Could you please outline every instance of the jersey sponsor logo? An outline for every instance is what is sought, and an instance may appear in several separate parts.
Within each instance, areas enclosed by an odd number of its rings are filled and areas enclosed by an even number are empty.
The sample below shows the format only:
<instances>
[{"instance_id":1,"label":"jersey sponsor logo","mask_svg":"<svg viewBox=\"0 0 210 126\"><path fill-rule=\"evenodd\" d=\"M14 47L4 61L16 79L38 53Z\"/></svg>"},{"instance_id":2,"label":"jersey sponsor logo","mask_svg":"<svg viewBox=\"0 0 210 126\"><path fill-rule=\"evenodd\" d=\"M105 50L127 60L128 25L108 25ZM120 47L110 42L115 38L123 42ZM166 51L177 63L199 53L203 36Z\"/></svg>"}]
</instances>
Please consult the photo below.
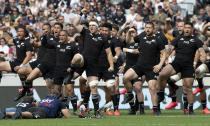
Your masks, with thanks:
<instances>
[{"instance_id":1,"label":"jersey sponsor logo","mask_svg":"<svg viewBox=\"0 0 210 126\"><path fill-rule=\"evenodd\" d=\"M50 103L55 100L53 99L46 98L48 99L44 99L39 102L42 103Z\"/></svg>"},{"instance_id":2,"label":"jersey sponsor logo","mask_svg":"<svg viewBox=\"0 0 210 126\"><path fill-rule=\"evenodd\" d=\"M61 49L58 51L62 52L65 52L65 49Z\"/></svg>"},{"instance_id":3,"label":"jersey sponsor logo","mask_svg":"<svg viewBox=\"0 0 210 126\"><path fill-rule=\"evenodd\" d=\"M189 41L184 41L183 43L187 44L191 43Z\"/></svg>"},{"instance_id":4,"label":"jersey sponsor logo","mask_svg":"<svg viewBox=\"0 0 210 126\"><path fill-rule=\"evenodd\" d=\"M23 108L28 107L26 106L30 103L21 103L23 102L19 103L15 106L17 107L21 107Z\"/></svg>"},{"instance_id":5,"label":"jersey sponsor logo","mask_svg":"<svg viewBox=\"0 0 210 126\"><path fill-rule=\"evenodd\" d=\"M195 40L194 39L190 39L190 42L195 42Z\"/></svg>"}]
</instances>

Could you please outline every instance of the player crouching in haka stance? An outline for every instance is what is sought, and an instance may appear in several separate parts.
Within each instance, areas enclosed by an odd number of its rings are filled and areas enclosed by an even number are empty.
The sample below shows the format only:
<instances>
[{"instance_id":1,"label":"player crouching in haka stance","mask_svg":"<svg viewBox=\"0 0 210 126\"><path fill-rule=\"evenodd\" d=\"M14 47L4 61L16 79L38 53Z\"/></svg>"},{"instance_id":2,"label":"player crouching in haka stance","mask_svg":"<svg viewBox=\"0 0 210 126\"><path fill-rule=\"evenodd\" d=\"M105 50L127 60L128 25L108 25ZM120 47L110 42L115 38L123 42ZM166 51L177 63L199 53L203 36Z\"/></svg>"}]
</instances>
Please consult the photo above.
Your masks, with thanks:
<instances>
[{"instance_id":1,"label":"player crouching in haka stance","mask_svg":"<svg viewBox=\"0 0 210 126\"><path fill-rule=\"evenodd\" d=\"M127 96L125 100L125 103L129 103L133 98L134 97L132 93L132 86L131 82L133 79L137 79L139 77L143 77L141 76L145 75L151 95L152 102L153 106L154 115L159 115L160 113L159 109L158 108L157 95L156 82L157 78L157 74L161 68L165 61L165 50L164 52L165 47L164 43L160 41L157 38L154 33L154 25L152 22L148 22L145 27L145 29L146 35L140 37L138 36L134 39L136 43L139 43L139 45L138 49L140 53L139 54L138 60L136 64L136 66L134 66L127 71L124 76L123 79L124 84L127 90ZM160 61L160 54L162 54L163 55Z\"/></svg>"},{"instance_id":2,"label":"player crouching in haka stance","mask_svg":"<svg viewBox=\"0 0 210 126\"><path fill-rule=\"evenodd\" d=\"M180 72L182 77L183 83L183 91L187 93L187 97L189 106L189 113L190 115L194 114L193 107L193 97L192 88L195 76L194 71L193 63L196 51L198 50L201 56L201 61L205 63L206 54L202 46L203 44L198 38L192 35L193 28L193 24L186 22L184 26L184 35L179 36L171 42L171 46L170 44L169 47L166 52L170 55L170 54L175 48L176 54L176 56L173 62L164 67L162 71L161 71L157 82L160 87L160 91L158 93L158 102L160 102L164 100L164 89L166 85L168 78L173 75Z\"/></svg>"},{"instance_id":3,"label":"player crouching in haka stance","mask_svg":"<svg viewBox=\"0 0 210 126\"><path fill-rule=\"evenodd\" d=\"M84 47L81 55L79 53L74 56L72 60L72 65L76 67L78 67L86 71L88 83L90 87L92 94L92 99L94 107L94 113L96 118L101 118L101 116L99 112L99 95L97 90L97 86L99 82L98 79L98 61L99 55L103 49L106 51L108 61L110 66L108 69L109 72L112 72L114 69L113 61L113 57L106 38L101 34L98 33L98 25L97 20L94 20L94 19L89 22L89 30L84 28L85 27L79 24L80 20L81 17L79 17L75 20L74 25L78 32L80 32L82 37L84 38Z\"/></svg>"}]
</instances>

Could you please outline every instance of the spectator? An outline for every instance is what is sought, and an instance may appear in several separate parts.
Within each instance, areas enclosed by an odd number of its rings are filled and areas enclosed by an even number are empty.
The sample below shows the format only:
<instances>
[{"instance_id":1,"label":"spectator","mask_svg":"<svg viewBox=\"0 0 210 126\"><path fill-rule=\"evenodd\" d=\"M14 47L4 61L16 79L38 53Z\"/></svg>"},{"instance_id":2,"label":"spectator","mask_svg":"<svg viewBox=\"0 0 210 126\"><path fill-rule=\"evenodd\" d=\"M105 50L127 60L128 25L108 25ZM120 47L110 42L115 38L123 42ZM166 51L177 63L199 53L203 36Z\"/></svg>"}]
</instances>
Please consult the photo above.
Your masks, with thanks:
<instances>
[{"instance_id":1,"label":"spectator","mask_svg":"<svg viewBox=\"0 0 210 126\"><path fill-rule=\"evenodd\" d=\"M136 8L132 7L130 9L130 14L127 14L126 19L126 21L131 20L132 21L136 18L137 14L136 12L135 14L135 9Z\"/></svg>"},{"instance_id":2,"label":"spectator","mask_svg":"<svg viewBox=\"0 0 210 126\"><path fill-rule=\"evenodd\" d=\"M64 13L61 13L62 16L64 16L64 22L67 23L73 23L74 18L75 20L76 15L73 13L71 13L71 8L69 7L67 7Z\"/></svg>"},{"instance_id":3,"label":"spectator","mask_svg":"<svg viewBox=\"0 0 210 126\"><path fill-rule=\"evenodd\" d=\"M198 32L202 31L202 29L204 25L203 18L201 16L197 16L197 18L196 22L194 26L194 28L198 30Z\"/></svg>"},{"instance_id":4,"label":"spectator","mask_svg":"<svg viewBox=\"0 0 210 126\"><path fill-rule=\"evenodd\" d=\"M8 59L8 56L7 58L9 51L9 47L5 44L7 44L6 40L3 38L1 38L0 41L1 45L0 46L0 52L3 52L3 55L2 53L0 57L5 57L3 58Z\"/></svg>"},{"instance_id":5,"label":"spectator","mask_svg":"<svg viewBox=\"0 0 210 126\"><path fill-rule=\"evenodd\" d=\"M174 23L177 17L178 18L179 18L181 14L181 7L178 5L176 0L172 0L172 2L169 7L169 12L171 16L172 14L172 22Z\"/></svg>"},{"instance_id":6,"label":"spectator","mask_svg":"<svg viewBox=\"0 0 210 126\"><path fill-rule=\"evenodd\" d=\"M139 34L143 32L144 30L145 23L143 21L143 17L142 17L139 15L138 14L135 18L135 21L134 19L133 23L137 30L137 34Z\"/></svg>"},{"instance_id":7,"label":"spectator","mask_svg":"<svg viewBox=\"0 0 210 126\"><path fill-rule=\"evenodd\" d=\"M117 24L121 26L122 25L126 22L126 19L121 9L119 7L116 12L116 14L113 19L113 23Z\"/></svg>"},{"instance_id":8,"label":"spectator","mask_svg":"<svg viewBox=\"0 0 210 126\"><path fill-rule=\"evenodd\" d=\"M167 16L163 11L162 6L158 6L158 13L154 15L154 20L158 21L158 25L160 26L165 24L165 20L167 17Z\"/></svg>"},{"instance_id":9,"label":"spectator","mask_svg":"<svg viewBox=\"0 0 210 126\"><path fill-rule=\"evenodd\" d=\"M158 11L158 7L161 6L163 9L163 2L160 1L162 0L155 0L154 5L153 5L155 8L155 14L157 14L159 10Z\"/></svg>"}]
</instances>

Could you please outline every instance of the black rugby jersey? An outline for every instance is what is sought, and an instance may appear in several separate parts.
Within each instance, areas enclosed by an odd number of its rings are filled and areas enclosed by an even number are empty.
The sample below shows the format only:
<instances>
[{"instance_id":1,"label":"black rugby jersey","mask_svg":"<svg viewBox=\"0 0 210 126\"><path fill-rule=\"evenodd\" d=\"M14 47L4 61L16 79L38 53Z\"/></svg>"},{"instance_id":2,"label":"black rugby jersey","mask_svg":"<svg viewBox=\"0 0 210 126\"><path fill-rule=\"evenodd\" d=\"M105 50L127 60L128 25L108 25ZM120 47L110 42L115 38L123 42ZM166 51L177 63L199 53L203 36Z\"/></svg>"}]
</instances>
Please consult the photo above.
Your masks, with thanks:
<instances>
[{"instance_id":1,"label":"black rugby jersey","mask_svg":"<svg viewBox=\"0 0 210 126\"><path fill-rule=\"evenodd\" d=\"M75 54L78 53L78 48L72 43L65 43L67 44L58 43L56 46L56 66L61 66L66 67L70 66L71 62L72 59Z\"/></svg>"},{"instance_id":2,"label":"black rugby jersey","mask_svg":"<svg viewBox=\"0 0 210 126\"><path fill-rule=\"evenodd\" d=\"M171 46L172 44L175 48L176 54L175 61L184 62L193 63L195 54L197 49L203 46L203 44L201 40L200 40L196 37L192 35L193 36L186 36L183 35L179 36L171 42Z\"/></svg>"},{"instance_id":3,"label":"black rugby jersey","mask_svg":"<svg viewBox=\"0 0 210 126\"><path fill-rule=\"evenodd\" d=\"M83 29L81 33L82 37L83 35L84 41L84 46L82 54L89 60L96 61L98 61L98 58L102 50L106 49L110 46L109 45L106 38L101 34L94 34L90 33L90 31L84 28Z\"/></svg>"},{"instance_id":4,"label":"black rugby jersey","mask_svg":"<svg viewBox=\"0 0 210 126\"><path fill-rule=\"evenodd\" d=\"M33 51L33 48L31 44L30 43L30 37L27 37L22 40L17 39L19 38L15 38L13 41L16 47L16 49L17 61L22 62L23 62L26 56L26 52L31 51Z\"/></svg>"},{"instance_id":5,"label":"black rugby jersey","mask_svg":"<svg viewBox=\"0 0 210 126\"><path fill-rule=\"evenodd\" d=\"M161 41L160 40L159 38L158 40L156 35L152 35L154 36L146 37L147 36L143 37L144 36L138 37L138 36L134 38L135 42L140 44L138 46L139 53L140 51L139 55L138 60L136 65L141 65L147 68L151 68L150 69L154 66L158 64L159 64L160 60L160 51L164 49L165 48L165 44Z\"/></svg>"}]
</instances>

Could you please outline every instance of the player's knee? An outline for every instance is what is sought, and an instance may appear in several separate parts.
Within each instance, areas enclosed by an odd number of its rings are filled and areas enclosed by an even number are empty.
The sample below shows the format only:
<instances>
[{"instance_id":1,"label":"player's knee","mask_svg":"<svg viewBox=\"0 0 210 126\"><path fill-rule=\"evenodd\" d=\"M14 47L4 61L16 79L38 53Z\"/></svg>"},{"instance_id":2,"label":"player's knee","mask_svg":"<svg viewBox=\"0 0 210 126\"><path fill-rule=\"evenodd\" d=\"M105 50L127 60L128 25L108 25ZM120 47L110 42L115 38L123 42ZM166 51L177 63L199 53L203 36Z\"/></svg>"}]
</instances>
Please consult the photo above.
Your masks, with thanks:
<instances>
[{"instance_id":1,"label":"player's knee","mask_svg":"<svg viewBox=\"0 0 210 126\"><path fill-rule=\"evenodd\" d=\"M84 64L84 60L82 55L78 53L76 54L75 55L72 60L72 64L76 65L77 66L82 66L80 65Z\"/></svg>"},{"instance_id":2,"label":"player's knee","mask_svg":"<svg viewBox=\"0 0 210 126\"><path fill-rule=\"evenodd\" d=\"M92 88L97 87L97 86L99 82L98 80L91 80L93 81L89 82L89 86Z\"/></svg>"},{"instance_id":3,"label":"player's knee","mask_svg":"<svg viewBox=\"0 0 210 126\"><path fill-rule=\"evenodd\" d=\"M180 76L176 75L174 75L169 78L174 82L176 82L180 80L181 79Z\"/></svg>"},{"instance_id":4,"label":"player's knee","mask_svg":"<svg viewBox=\"0 0 210 126\"><path fill-rule=\"evenodd\" d=\"M115 79L111 79L107 81L106 82L107 89L108 88L115 86L116 82Z\"/></svg>"}]
</instances>

